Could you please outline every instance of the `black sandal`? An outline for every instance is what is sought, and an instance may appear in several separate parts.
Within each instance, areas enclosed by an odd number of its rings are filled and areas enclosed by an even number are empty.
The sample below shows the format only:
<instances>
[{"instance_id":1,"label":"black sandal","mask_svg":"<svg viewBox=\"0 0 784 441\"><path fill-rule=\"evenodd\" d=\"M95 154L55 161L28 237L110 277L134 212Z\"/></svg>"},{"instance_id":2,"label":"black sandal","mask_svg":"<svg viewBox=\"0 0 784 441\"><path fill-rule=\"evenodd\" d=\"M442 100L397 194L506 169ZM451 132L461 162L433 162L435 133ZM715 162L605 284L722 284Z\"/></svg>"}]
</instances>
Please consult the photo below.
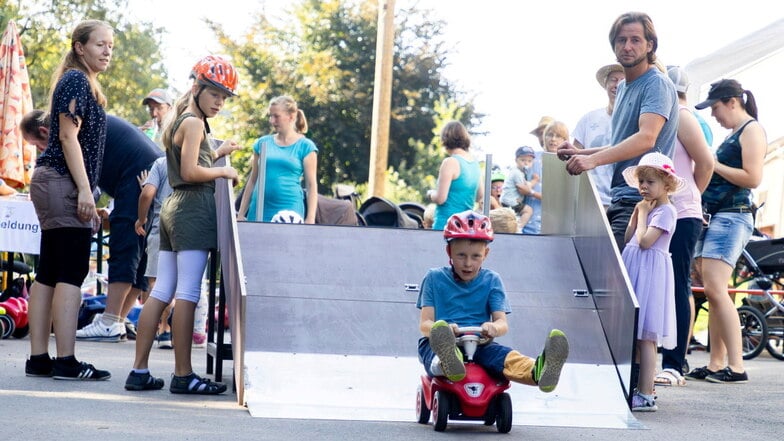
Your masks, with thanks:
<instances>
[{"instance_id":1,"label":"black sandal","mask_svg":"<svg viewBox=\"0 0 784 441\"><path fill-rule=\"evenodd\" d=\"M194 373L192 373L186 376L180 376L172 375L172 379L170 385L170 392L176 394L188 394L211 395L221 394L227 390L227 386L222 383L214 382L206 378L200 377ZM190 384L196 379L196 383L191 387Z\"/></svg>"}]
</instances>

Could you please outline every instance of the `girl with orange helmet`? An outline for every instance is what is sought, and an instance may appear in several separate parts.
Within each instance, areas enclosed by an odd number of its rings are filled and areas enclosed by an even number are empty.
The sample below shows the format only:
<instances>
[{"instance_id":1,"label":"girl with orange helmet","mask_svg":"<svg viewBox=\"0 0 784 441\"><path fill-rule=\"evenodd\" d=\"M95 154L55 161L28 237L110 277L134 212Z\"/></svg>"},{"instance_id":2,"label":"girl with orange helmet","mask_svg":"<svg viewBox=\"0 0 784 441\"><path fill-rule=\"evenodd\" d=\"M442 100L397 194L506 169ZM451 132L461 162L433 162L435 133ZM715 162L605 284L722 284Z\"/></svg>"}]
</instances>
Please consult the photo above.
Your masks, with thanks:
<instances>
[{"instance_id":1,"label":"girl with orange helmet","mask_svg":"<svg viewBox=\"0 0 784 441\"><path fill-rule=\"evenodd\" d=\"M224 178L236 181L239 175L233 167L212 167L214 160L238 149L239 145L233 141L226 141L214 151L207 118L214 117L223 107L227 98L236 95L237 77L236 70L229 62L219 56L207 56L198 61L191 72L194 81L190 90L175 105L175 116L164 125L163 141L166 149L168 175L173 192L162 205L159 221L160 246L156 285L144 305L137 327L136 354L133 369L128 376L125 386L126 390L141 390L162 389L164 381L151 375L148 368L149 355L162 310L176 297L172 326L175 357L175 367L170 386L170 393L193 394L220 394L226 390L226 385L210 381L193 372L191 361L191 343L195 309L201 294L201 280L206 266L209 249L217 247L217 226L214 193L215 179Z\"/></svg>"}]
</instances>

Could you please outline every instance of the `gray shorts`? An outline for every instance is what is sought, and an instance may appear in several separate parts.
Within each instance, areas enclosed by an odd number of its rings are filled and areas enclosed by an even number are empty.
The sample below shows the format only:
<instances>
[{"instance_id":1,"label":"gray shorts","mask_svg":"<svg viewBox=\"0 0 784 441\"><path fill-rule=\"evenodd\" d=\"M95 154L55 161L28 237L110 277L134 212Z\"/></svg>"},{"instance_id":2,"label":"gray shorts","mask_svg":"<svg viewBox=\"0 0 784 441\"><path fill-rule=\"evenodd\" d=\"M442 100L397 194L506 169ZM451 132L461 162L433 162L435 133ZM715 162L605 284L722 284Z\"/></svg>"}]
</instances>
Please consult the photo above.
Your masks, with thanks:
<instances>
[{"instance_id":1,"label":"gray shorts","mask_svg":"<svg viewBox=\"0 0 784 441\"><path fill-rule=\"evenodd\" d=\"M146 251L148 257L146 269L144 276L148 278L157 278L158 261L160 242L160 237L158 233L147 236L147 247Z\"/></svg>"},{"instance_id":2,"label":"gray shorts","mask_svg":"<svg viewBox=\"0 0 784 441\"><path fill-rule=\"evenodd\" d=\"M35 168L30 187L30 197L35 209L42 230L48 230L56 228L87 228L92 229L92 221L82 221L78 215L78 192L72 178L69 174L61 175L53 168L46 166L40 166Z\"/></svg>"}]
</instances>

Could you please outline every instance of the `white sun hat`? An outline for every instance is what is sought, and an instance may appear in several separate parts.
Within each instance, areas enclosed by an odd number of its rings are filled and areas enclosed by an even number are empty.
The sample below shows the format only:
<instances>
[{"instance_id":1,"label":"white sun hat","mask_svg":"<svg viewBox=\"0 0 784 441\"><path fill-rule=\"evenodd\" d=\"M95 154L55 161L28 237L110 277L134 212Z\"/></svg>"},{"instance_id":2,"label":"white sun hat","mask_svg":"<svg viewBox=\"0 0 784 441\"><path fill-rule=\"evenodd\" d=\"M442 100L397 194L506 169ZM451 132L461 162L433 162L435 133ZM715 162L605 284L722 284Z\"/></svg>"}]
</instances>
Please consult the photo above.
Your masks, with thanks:
<instances>
[{"instance_id":1,"label":"white sun hat","mask_svg":"<svg viewBox=\"0 0 784 441\"><path fill-rule=\"evenodd\" d=\"M686 184L685 180L676 174L672 160L667 156L657 152L652 153L648 153L641 158L637 166L632 166L625 169L622 173L627 184L631 187L638 188L638 180L636 176L636 171L638 167L652 167L666 172L672 176L676 181L676 187L674 192L678 192L684 189Z\"/></svg>"}]
</instances>

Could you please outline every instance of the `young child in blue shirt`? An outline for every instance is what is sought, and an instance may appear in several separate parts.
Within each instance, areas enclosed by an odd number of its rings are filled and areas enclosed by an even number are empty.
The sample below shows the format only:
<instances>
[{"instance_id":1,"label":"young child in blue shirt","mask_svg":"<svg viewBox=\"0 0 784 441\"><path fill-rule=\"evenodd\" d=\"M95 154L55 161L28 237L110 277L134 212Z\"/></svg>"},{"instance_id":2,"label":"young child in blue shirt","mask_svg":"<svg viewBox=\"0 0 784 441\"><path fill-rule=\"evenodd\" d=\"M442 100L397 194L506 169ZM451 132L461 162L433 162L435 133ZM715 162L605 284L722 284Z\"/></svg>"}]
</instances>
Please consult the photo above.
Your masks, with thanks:
<instances>
[{"instance_id":1,"label":"young child in blue shirt","mask_svg":"<svg viewBox=\"0 0 784 441\"><path fill-rule=\"evenodd\" d=\"M453 381L461 381L465 376L463 354L456 344L455 333L458 327L481 326L483 337L495 338L506 334L508 330L506 315L511 312L500 276L494 271L481 267L489 252L489 244L494 239L490 218L472 211L466 211L451 216L444 229L444 237L447 242L446 249L451 265L429 270L424 279L416 306L421 309L420 330L424 336L419 341L419 358L429 376L444 376ZM562 331L553 329L547 337L543 351L536 359L526 356L515 350L492 341L478 347L474 355L474 361L493 376L537 387L544 392L552 392L557 386L561 370L568 355L568 340Z\"/></svg>"}]
</instances>

